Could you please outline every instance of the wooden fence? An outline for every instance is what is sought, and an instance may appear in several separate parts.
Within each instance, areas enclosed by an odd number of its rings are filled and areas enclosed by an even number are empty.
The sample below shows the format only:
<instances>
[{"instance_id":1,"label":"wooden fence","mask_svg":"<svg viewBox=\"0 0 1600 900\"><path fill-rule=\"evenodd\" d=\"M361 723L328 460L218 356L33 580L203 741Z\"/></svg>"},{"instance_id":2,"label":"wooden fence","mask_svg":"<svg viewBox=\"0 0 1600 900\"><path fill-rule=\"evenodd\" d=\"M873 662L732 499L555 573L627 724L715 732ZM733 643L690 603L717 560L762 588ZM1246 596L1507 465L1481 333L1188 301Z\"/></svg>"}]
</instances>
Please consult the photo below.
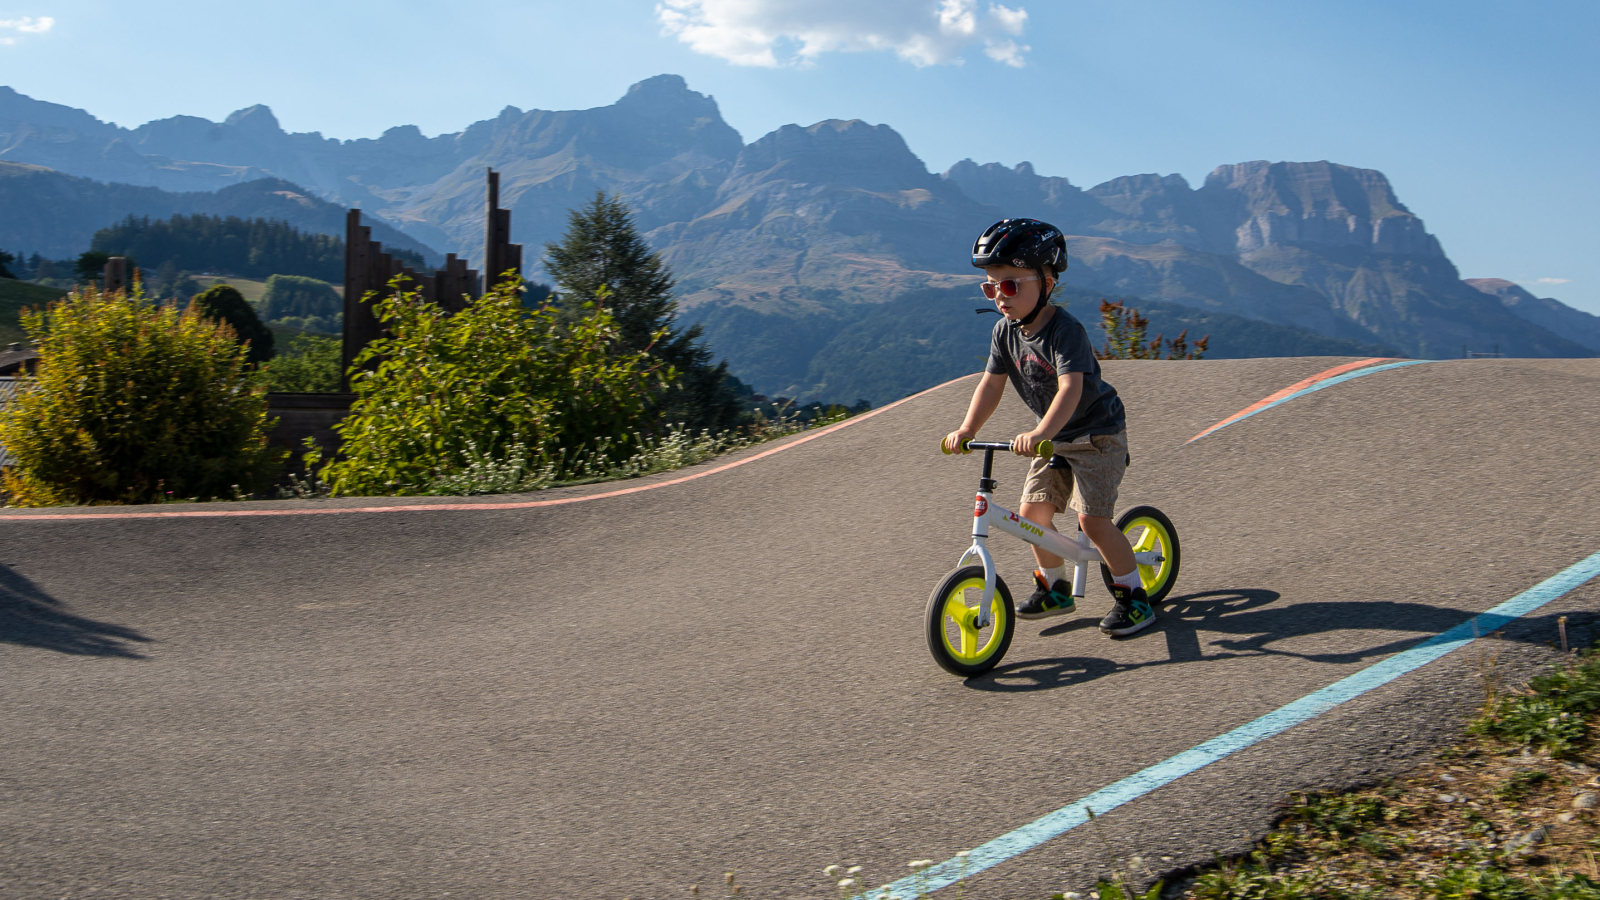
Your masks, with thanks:
<instances>
[{"instance_id":1,"label":"wooden fence","mask_svg":"<svg viewBox=\"0 0 1600 900\"><path fill-rule=\"evenodd\" d=\"M381 243L371 239L371 226L361 225L361 210L352 208L347 215L342 371L347 372L357 355L384 331L372 307L376 299L392 294L391 280L403 275L427 300L454 314L509 272L519 280L522 272L522 246L510 242L511 211L499 207L499 173L488 169L485 211L485 264L482 275L453 253L447 255L444 267L429 274L418 273L383 251ZM347 375L341 390L349 391Z\"/></svg>"}]
</instances>

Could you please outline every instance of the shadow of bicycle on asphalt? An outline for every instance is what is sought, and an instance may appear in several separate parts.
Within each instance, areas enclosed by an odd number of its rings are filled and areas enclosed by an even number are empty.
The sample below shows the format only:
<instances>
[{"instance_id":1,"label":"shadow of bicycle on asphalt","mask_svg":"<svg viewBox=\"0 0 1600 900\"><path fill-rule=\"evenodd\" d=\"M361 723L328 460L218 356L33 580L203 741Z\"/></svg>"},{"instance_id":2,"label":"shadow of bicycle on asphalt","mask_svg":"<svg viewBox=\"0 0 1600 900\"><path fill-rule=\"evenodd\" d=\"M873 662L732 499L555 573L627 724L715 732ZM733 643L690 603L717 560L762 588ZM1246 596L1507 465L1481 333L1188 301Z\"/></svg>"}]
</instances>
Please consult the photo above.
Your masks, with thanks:
<instances>
[{"instance_id":1,"label":"shadow of bicycle on asphalt","mask_svg":"<svg viewBox=\"0 0 1600 900\"><path fill-rule=\"evenodd\" d=\"M1248 657L1281 656L1328 664L1348 664L1388 656L1459 624L1473 615L1466 611L1420 603L1393 601L1357 601L1309 602L1273 606L1281 594L1267 589L1226 589L1170 597L1162 606L1156 626L1126 641L1165 639L1168 653L1165 659L1129 663L1094 657L1074 656L1015 661L963 682L971 689L995 692L1028 692L1074 686L1120 672L1167 665ZM1307 636L1342 631L1386 631L1406 632L1405 636L1373 646L1324 651L1278 646ZM1046 628L1039 634L1046 638L1096 627L1093 617L1076 619ZM1210 640L1202 647L1202 633Z\"/></svg>"},{"instance_id":2,"label":"shadow of bicycle on asphalt","mask_svg":"<svg viewBox=\"0 0 1600 900\"><path fill-rule=\"evenodd\" d=\"M130 644L154 641L134 629L67 613L64 602L51 596L26 577L6 566L0 564L0 643L50 650L64 654L139 659L146 658Z\"/></svg>"}]
</instances>

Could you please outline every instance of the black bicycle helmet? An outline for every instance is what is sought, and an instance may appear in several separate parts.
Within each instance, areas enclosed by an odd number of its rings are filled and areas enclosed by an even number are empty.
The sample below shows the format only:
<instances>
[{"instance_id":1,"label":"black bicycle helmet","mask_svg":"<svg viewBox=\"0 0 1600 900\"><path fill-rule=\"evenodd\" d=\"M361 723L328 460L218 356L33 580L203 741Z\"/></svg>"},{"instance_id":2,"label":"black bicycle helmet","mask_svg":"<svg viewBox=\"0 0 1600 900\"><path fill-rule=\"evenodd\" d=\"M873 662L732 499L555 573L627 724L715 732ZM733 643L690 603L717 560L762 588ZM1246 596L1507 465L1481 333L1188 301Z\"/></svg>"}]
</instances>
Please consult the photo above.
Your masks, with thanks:
<instances>
[{"instance_id":1,"label":"black bicycle helmet","mask_svg":"<svg viewBox=\"0 0 1600 900\"><path fill-rule=\"evenodd\" d=\"M1029 218L1008 218L991 225L973 244L972 265L978 268L1003 265L1034 269L1040 273L1042 295L1039 303L1026 317L1011 324L1018 326L1028 325L1047 304L1053 289L1045 290L1047 269L1051 275L1058 275L1068 267L1066 243L1061 230L1047 223Z\"/></svg>"}]
</instances>

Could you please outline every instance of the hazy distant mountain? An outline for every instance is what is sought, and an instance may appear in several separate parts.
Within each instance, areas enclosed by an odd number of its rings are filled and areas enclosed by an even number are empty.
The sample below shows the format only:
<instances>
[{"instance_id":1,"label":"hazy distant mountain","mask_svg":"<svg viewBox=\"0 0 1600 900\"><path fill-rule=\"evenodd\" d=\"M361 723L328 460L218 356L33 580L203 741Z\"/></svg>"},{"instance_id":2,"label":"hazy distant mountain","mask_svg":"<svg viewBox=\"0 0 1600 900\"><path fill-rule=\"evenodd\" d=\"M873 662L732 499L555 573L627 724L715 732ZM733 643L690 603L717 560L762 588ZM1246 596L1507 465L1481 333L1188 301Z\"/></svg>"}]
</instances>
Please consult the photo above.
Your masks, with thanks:
<instances>
[{"instance_id":1,"label":"hazy distant mountain","mask_svg":"<svg viewBox=\"0 0 1600 900\"><path fill-rule=\"evenodd\" d=\"M1572 340L1600 353L1600 316L1574 309L1552 298L1539 298L1511 281L1495 278L1473 278L1464 280L1465 284L1479 291L1497 298L1512 314Z\"/></svg>"},{"instance_id":2,"label":"hazy distant mountain","mask_svg":"<svg viewBox=\"0 0 1600 900\"><path fill-rule=\"evenodd\" d=\"M247 107L220 123L180 116L125 130L75 110L0 90L0 159L36 163L99 179L172 187L233 185L267 171L333 203L359 206L439 249L481 257L483 168L502 171L502 203L513 210L513 239L527 246L530 264L565 228L567 211L602 189L618 194L637 210L639 223L676 272L686 320L704 322L717 350L735 359L735 371L765 391L803 394L836 379L810 365L829 344L869 316L915 328L924 303L952 302L945 290L977 280L966 259L974 235L1001 216L1028 215L1052 221L1068 232L1071 263L1065 282L1074 291L1140 297L1152 303L1242 317L1417 356L1457 356L1463 346L1534 356L1593 355L1600 350L1578 325L1583 315L1552 301L1509 302L1464 283L1438 242L1399 200L1382 173L1323 162L1249 162L1218 167L1197 190L1179 176L1131 175L1085 189L1020 166L960 162L941 175L931 174L891 127L848 120L785 126L748 144L722 120L716 103L671 74L640 81L611 106L575 111L506 110L457 133L425 138L413 125L392 128L377 139L348 141L284 132L266 106ZM17 230L0 219L0 247Z\"/></svg>"},{"instance_id":3,"label":"hazy distant mountain","mask_svg":"<svg viewBox=\"0 0 1600 900\"><path fill-rule=\"evenodd\" d=\"M1025 162L1014 169L963 161L945 173L971 195L1018 211L1031 210L1081 238L1069 241L1069 250L1086 265L1073 282L1113 292L1170 300L1301 327L1332 336L1384 342L1416 356L1456 356L1464 344L1480 350L1491 340L1515 355L1544 356L1592 355L1594 350L1513 313L1493 299L1469 290L1437 241L1398 199L1382 173L1327 163L1245 163L1218 167L1196 191L1179 176L1126 176L1083 191L1058 178L1041 178Z\"/></svg>"},{"instance_id":4,"label":"hazy distant mountain","mask_svg":"<svg viewBox=\"0 0 1600 900\"><path fill-rule=\"evenodd\" d=\"M690 220L664 225L649 234L679 278L687 305L716 300L767 305L796 290L835 290L861 303L881 303L906 290L950 282L947 272L971 282L975 276L965 257L971 238L1001 214L971 199L954 185L929 173L892 128L832 120L805 128L786 126L745 147L703 213Z\"/></svg>"},{"instance_id":5,"label":"hazy distant mountain","mask_svg":"<svg viewBox=\"0 0 1600 900\"><path fill-rule=\"evenodd\" d=\"M345 237L345 209L308 193L293 184L272 177L230 186L217 191L174 193L152 187L102 182L67 175L38 166L0 162L0 249L25 254L38 253L52 259L74 257L88 248L94 232L132 215L164 218L180 213L284 220L303 231ZM415 250L433 259L440 255L418 241L381 223L371 223L376 238L391 245Z\"/></svg>"}]
</instances>

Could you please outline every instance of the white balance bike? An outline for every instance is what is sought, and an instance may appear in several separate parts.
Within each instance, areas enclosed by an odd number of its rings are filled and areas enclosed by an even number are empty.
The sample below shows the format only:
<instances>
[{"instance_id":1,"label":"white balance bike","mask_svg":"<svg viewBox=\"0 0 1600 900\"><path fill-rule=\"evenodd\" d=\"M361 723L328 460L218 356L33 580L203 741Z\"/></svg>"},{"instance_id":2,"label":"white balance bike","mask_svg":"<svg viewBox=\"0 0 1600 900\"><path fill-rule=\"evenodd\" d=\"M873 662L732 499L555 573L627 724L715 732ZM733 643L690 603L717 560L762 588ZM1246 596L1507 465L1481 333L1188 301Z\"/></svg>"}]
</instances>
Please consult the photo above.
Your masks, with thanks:
<instances>
[{"instance_id":1,"label":"white balance bike","mask_svg":"<svg viewBox=\"0 0 1600 900\"><path fill-rule=\"evenodd\" d=\"M962 451L984 450L983 468L974 511L973 543L952 571L934 589L926 609L926 635L929 649L941 668L967 678L988 671L1000 662L1012 641L1016 620L1013 599L1004 581L998 575L986 544L991 525L1073 563L1072 593L1080 599L1085 595L1088 566L1099 563L1103 580L1109 591L1114 577L1086 535L1079 531L1075 539L1030 521L994 503L991 497L998 483L991 477L995 451L1010 451L1010 443L966 441ZM1124 512L1114 523L1130 539L1143 587L1153 608L1169 594L1177 576L1181 557L1176 530L1166 515L1152 506L1138 506ZM1036 452L1042 458L1053 458L1053 443L1041 441Z\"/></svg>"}]
</instances>

